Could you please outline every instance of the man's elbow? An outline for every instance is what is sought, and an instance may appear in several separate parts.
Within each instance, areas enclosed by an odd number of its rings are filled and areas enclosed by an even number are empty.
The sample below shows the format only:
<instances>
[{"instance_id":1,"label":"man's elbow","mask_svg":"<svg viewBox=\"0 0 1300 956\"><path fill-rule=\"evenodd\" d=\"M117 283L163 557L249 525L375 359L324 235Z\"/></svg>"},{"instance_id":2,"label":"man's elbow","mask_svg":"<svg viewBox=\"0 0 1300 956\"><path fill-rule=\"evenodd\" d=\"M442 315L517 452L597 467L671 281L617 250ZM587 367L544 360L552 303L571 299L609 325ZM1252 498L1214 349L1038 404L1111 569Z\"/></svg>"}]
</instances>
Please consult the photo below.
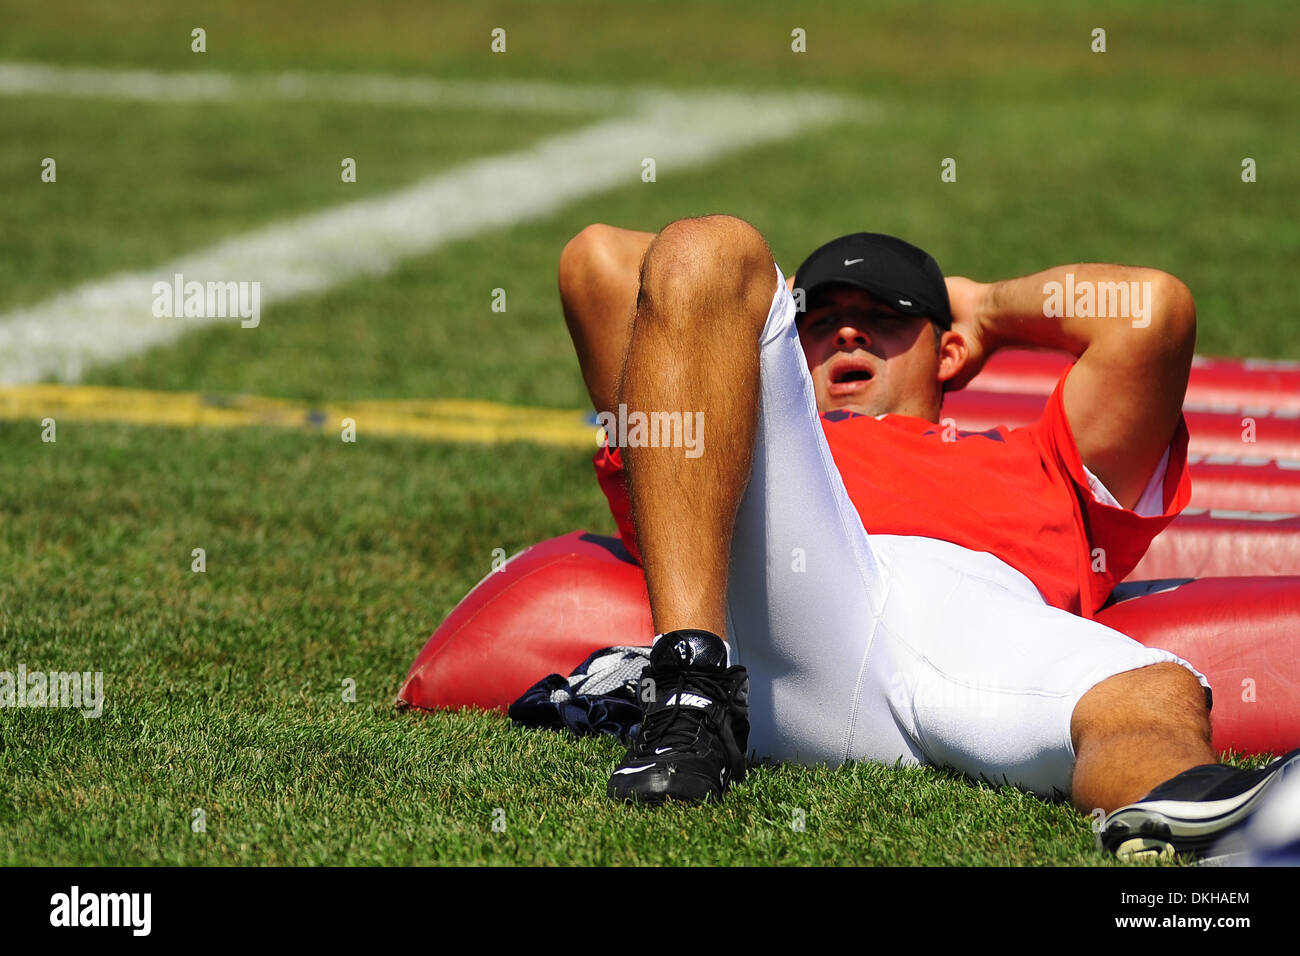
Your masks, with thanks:
<instances>
[{"instance_id":1,"label":"man's elbow","mask_svg":"<svg viewBox=\"0 0 1300 956\"><path fill-rule=\"evenodd\" d=\"M1162 349L1190 356L1194 350L1196 335L1196 312L1194 299L1190 290L1182 280L1168 273L1152 270L1149 278L1143 281L1143 316L1135 318L1132 324L1136 328L1145 328L1154 324L1159 331L1159 339Z\"/></svg>"}]
</instances>

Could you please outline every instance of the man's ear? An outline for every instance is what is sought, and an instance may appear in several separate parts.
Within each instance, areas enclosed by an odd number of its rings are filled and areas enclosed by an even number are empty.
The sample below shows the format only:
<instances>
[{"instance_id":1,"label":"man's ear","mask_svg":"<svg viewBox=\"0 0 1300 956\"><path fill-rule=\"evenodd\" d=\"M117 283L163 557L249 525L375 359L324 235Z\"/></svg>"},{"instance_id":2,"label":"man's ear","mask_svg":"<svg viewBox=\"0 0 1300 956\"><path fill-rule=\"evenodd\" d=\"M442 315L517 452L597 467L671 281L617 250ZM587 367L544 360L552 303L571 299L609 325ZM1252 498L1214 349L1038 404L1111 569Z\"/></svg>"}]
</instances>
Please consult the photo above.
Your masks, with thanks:
<instances>
[{"instance_id":1,"label":"man's ear","mask_svg":"<svg viewBox=\"0 0 1300 956\"><path fill-rule=\"evenodd\" d=\"M965 335L959 328L952 328L942 333L939 340L939 357L938 379L942 384L943 392L960 390L969 380L970 376L962 374L970 357L970 348Z\"/></svg>"}]
</instances>

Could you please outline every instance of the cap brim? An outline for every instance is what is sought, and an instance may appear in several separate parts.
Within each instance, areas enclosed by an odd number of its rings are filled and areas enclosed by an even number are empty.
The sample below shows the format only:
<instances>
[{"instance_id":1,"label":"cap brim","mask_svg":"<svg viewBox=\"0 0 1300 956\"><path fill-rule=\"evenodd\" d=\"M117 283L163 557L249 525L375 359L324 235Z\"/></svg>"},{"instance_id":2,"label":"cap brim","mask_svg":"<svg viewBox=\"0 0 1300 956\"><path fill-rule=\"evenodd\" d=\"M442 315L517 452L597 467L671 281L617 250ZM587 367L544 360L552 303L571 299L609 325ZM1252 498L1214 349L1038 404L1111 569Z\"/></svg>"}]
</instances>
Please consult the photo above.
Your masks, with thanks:
<instances>
[{"instance_id":1,"label":"cap brim","mask_svg":"<svg viewBox=\"0 0 1300 956\"><path fill-rule=\"evenodd\" d=\"M879 301L902 314L913 316L931 316L943 320L944 316L928 304L918 301L913 297L875 283L857 278L835 277L826 279L804 288L806 308L811 308L812 303L817 295L834 286L852 286L867 292Z\"/></svg>"}]
</instances>

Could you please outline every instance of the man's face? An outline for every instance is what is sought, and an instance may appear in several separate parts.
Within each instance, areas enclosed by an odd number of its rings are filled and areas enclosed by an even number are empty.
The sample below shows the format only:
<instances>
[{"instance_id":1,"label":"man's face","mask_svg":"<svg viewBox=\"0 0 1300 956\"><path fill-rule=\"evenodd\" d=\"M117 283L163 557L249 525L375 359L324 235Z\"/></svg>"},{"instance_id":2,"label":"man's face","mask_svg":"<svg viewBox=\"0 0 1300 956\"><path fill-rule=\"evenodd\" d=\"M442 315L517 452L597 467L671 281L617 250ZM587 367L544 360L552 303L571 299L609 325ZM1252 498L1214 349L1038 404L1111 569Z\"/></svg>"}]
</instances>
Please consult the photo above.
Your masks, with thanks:
<instances>
[{"instance_id":1,"label":"man's face","mask_svg":"<svg viewBox=\"0 0 1300 956\"><path fill-rule=\"evenodd\" d=\"M800 341L812 376L819 412L847 409L871 416L889 413L909 415L933 420L938 412L942 389L937 377L939 364L932 327L928 317L904 315L872 297L869 293L851 286L833 286L817 295L799 322Z\"/></svg>"}]
</instances>

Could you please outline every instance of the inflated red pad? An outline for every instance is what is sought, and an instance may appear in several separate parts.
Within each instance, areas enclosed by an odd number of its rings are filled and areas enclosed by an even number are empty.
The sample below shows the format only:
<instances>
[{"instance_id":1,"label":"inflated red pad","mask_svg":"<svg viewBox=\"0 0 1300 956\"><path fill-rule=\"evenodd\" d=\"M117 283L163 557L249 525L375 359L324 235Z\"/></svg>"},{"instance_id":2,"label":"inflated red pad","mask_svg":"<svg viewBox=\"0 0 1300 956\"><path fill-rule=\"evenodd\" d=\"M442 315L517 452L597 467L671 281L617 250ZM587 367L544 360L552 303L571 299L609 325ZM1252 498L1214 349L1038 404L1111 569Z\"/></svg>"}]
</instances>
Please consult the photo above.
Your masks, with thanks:
<instances>
[{"instance_id":1,"label":"inflated red pad","mask_svg":"<svg viewBox=\"0 0 1300 956\"><path fill-rule=\"evenodd\" d=\"M438 627L416 659L400 691L398 701L430 709L471 707L504 711L533 684L550 673L568 674L594 650L617 645L649 646L654 634L644 576L618 539L577 531L539 543L519 553L477 584Z\"/></svg>"},{"instance_id":2,"label":"inflated red pad","mask_svg":"<svg viewBox=\"0 0 1300 956\"><path fill-rule=\"evenodd\" d=\"M432 709L468 707L502 710L548 673L567 674L594 650L613 645L648 645L654 635L643 576L618 539L577 531L524 550L478 584L437 629L415 661L398 696L407 705ZM1102 611L1098 619L1146 644L1177 652L1203 671L1215 688L1215 746L1245 753L1282 752L1300 744L1300 576L1206 579L1124 600ZM1116 595L1149 591L1151 585L1127 584Z\"/></svg>"},{"instance_id":3,"label":"inflated red pad","mask_svg":"<svg viewBox=\"0 0 1300 956\"><path fill-rule=\"evenodd\" d=\"M1293 412L1300 411L1300 362L1284 360L1219 358L1196 356L1193 361L1185 401L1187 405L1195 407L1260 408ZM1048 395L1073 357L1062 352L1034 350L1008 349L993 354L972 384L977 390Z\"/></svg>"},{"instance_id":4,"label":"inflated red pad","mask_svg":"<svg viewBox=\"0 0 1300 956\"><path fill-rule=\"evenodd\" d=\"M1210 680L1214 693L1212 720L1215 747L1245 753L1283 753L1300 745L1300 577L1216 577L1177 583L1170 589L1119 602L1098 613L1098 620L1146 645L1170 650L1194 665Z\"/></svg>"},{"instance_id":5,"label":"inflated red pad","mask_svg":"<svg viewBox=\"0 0 1300 956\"><path fill-rule=\"evenodd\" d=\"M1252 456L1199 456L1189 456L1189 468L1192 486L1191 508L1242 510L1258 512L1300 514L1300 461L1270 459Z\"/></svg>"},{"instance_id":6,"label":"inflated red pad","mask_svg":"<svg viewBox=\"0 0 1300 956\"><path fill-rule=\"evenodd\" d=\"M1300 575L1300 515L1187 509L1171 522L1168 527L1153 539L1146 553L1128 577L1128 581L1179 577L1232 577L1248 575Z\"/></svg>"},{"instance_id":7,"label":"inflated red pad","mask_svg":"<svg viewBox=\"0 0 1300 956\"><path fill-rule=\"evenodd\" d=\"M1237 456L1244 455L1295 461L1300 459L1300 416L1293 411L1273 410L1268 408L1216 411L1193 408L1189 402L1183 407L1189 433L1189 455ZM970 387L945 395L941 417L954 419L960 429L978 431L1004 426L1014 428L1032 424L1041 418L1047 396L1042 394L991 392Z\"/></svg>"}]
</instances>

